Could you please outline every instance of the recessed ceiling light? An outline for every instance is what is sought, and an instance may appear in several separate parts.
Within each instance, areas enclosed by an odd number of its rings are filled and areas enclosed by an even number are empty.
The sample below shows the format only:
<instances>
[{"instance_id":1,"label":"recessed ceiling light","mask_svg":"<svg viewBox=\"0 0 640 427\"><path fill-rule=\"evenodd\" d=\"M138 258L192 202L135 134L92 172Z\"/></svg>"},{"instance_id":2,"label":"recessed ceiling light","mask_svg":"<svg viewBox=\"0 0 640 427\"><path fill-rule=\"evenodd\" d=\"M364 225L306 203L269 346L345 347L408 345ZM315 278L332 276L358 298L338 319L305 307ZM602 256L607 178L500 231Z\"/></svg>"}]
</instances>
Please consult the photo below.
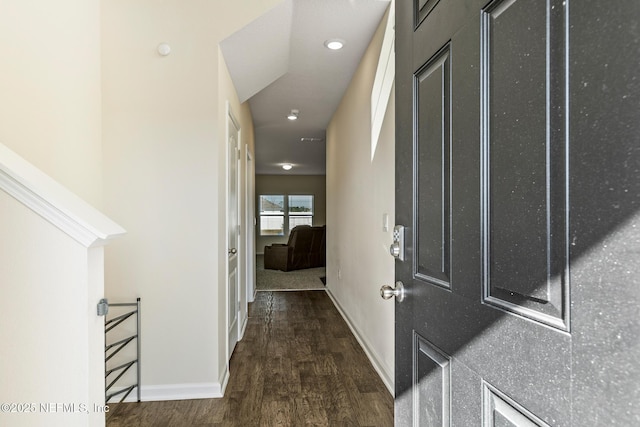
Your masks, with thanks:
<instances>
[{"instance_id":1,"label":"recessed ceiling light","mask_svg":"<svg viewBox=\"0 0 640 427\"><path fill-rule=\"evenodd\" d=\"M338 50L342 48L343 48L345 42L343 40L337 39L329 39L324 42L325 47L326 47L331 50Z\"/></svg>"},{"instance_id":2,"label":"recessed ceiling light","mask_svg":"<svg viewBox=\"0 0 640 427\"><path fill-rule=\"evenodd\" d=\"M293 166L293 165L286 163L288 164L283 164L282 167L284 170L291 170Z\"/></svg>"},{"instance_id":3,"label":"recessed ceiling light","mask_svg":"<svg viewBox=\"0 0 640 427\"><path fill-rule=\"evenodd\" d=\"M293 121L298 119L299 110L295 109L292 109L290 113L287 115L287 119Z\"/></svg>"}]
</instances>

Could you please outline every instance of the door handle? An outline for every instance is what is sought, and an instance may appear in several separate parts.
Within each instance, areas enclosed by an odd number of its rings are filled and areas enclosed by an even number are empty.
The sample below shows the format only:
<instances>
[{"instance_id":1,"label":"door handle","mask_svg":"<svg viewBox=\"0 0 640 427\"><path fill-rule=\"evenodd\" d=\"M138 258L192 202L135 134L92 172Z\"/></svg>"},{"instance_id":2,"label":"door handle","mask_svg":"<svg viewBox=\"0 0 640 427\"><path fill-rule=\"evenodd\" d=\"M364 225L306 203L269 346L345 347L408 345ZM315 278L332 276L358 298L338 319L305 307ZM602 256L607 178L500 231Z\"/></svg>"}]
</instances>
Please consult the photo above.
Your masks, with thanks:
<instances>
[{"instance_id":1,"label":"door handle","mask_svg":"<svg viewBox=\"0 0 640 427\"><path fill-rule=\"evenodd\" d=\"M237 253L237 249L236 248L232 248L228 250L228 252L231 256L231 254L235 254Z\"/></svg>"},{"instance_id":2,"label":"door handle","mask_svg":"<svg viewBox=\"0 0 640 427\"><path fill-rule=\"evenodd\" d=\"M403 283L401 281L397 281L394 288L388 285L383 285L380 289L380 294L383 299L387 300L395 297L397 302L402 302L405 297L405 291Z\"/></svg>"}]
</instances>

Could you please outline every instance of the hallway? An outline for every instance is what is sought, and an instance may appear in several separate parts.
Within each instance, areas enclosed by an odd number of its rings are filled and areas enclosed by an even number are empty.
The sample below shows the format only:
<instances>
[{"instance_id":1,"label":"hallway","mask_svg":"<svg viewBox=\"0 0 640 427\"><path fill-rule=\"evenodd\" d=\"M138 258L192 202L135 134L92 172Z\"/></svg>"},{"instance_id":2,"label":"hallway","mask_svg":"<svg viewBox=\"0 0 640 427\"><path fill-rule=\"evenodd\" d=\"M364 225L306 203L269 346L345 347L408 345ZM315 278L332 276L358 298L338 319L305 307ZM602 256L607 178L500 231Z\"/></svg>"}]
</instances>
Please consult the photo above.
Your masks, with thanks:
<instances>
[{"instance_id":1,"label":"hallway","mask_svg":"<svg viewBox=\"0 0 640 427\"><path fill-rule=\"evenodd\" d=\"M216 399L136 403L111 405L111 411L107 416L107 427L144 426L297 426L305 425L324 426L393 426L393 399L325 291L303 291L298 292L258 292L255 302L250 305L248 326L243 339L238 343L230 363L230 379L223 399Z\"/></svg>"}]
</instances>

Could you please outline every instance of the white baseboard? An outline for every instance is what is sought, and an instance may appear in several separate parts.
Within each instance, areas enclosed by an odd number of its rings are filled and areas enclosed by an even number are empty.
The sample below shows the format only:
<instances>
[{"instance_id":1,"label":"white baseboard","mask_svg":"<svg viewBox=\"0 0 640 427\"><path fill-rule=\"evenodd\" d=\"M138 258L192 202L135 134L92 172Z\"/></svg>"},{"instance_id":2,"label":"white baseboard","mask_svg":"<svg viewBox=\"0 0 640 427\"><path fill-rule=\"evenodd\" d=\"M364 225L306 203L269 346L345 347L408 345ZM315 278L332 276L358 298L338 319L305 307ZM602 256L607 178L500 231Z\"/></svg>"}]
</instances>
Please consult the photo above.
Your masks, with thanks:
<instances>
[{"instance_id":1,"label":"white baseboard","mask_svg":"<svg viewBox=\"0 0 640 427\"><path fill-rule=\"evenodd\" d=\"M331 292L327 287L326 291L337 309L347 324L349 328L362 348L388 390L394 397L394 384L393 371L390 376L382 366L377 355L370 347L364 338L360 334L338 302Z\"/></svg>"},{"instance_id":2,"label":"white baseboard","mask_svg":"<svg viewBox=\"0 0 640 427\"><path fill-rule=\"evenodd\" d=\"M137 390L134 388L123 402L128 403L137 402ZM107 405L119 402L119 401L122 397L122 395L116 395L118 396L114 396L111 402L107 404ZM127 387L114 387L109 391L112 392L117 392ZM142 397L141 395L141 399L142 401Z\"/></svg>"},{"instance_id":3,"label":"white baseboard","mask_svg":"<svg viewBox=\"0 0 640 427\"><path fill-rule=\"evenodd\" d=\"M223 378L222 383L198 383L176 384L163 385L141 386L141 402L158 401L181 400L201 399L222 398L229 379L228 372ZM137 391L134 389L124 401L128 403L137 402ZM118 402L117 395L111 403ZM119 391L115 388L114 391Z\"/></svg>"},{"instance_id":4,"label":"white baseboard","mask_svg":"<svg viewBox=\"0 0 640 427\"><path fill-rule=\"evenodd\" d=\"M243 320L242 321L242 325L240 329L240 333L239 336L238 341L241 341L245 334L248 323L248 313L245 313L245 316Z\"/></svg>"},{"instance_id":5,"label":"white baseboard","mask_svg":"<svg viewBox=\"0 0 640 427\"><path fill-rule=\"evenodd\" d=\"M227 364L224 369L225 369L222 375L222 377L219 383L220 385L220 396L218 397L223 397L227 386L229 381L230 376L228 362Z\"/></svg>"},{"instance_id":6,"label":"white baseboard","mask_svg":"<svg viewBox=\"0 0 640 427\"><path fill-rule=\"evenodd\" d=\"M147 401L187 400L194 399L222 398L226 384L216 383L188 383L186 384L175 384L165 385L143 386L141 389L141 401Z\"/></svg>"}]
</instances>

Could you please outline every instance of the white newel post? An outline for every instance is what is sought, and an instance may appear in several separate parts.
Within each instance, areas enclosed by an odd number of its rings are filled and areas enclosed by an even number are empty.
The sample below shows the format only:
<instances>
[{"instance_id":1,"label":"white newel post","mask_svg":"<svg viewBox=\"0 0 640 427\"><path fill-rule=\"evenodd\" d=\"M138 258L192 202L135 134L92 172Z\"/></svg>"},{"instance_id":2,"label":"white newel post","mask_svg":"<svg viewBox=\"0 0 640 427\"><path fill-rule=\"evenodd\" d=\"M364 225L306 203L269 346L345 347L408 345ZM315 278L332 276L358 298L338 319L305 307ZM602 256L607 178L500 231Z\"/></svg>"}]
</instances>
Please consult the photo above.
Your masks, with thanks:
<instances>
[{"instance_id":1,"label":"white newel post","mask_svg":"<svg viewBox=\"0 0 640 427\"><path fill-rule=\"evenodd\" d=\"M114 238L124 234L125 230L0 143L0 426L104 426L104 318L97 315L97 304L104 295L104 245Z\"/></svg>"}]
</instances>

